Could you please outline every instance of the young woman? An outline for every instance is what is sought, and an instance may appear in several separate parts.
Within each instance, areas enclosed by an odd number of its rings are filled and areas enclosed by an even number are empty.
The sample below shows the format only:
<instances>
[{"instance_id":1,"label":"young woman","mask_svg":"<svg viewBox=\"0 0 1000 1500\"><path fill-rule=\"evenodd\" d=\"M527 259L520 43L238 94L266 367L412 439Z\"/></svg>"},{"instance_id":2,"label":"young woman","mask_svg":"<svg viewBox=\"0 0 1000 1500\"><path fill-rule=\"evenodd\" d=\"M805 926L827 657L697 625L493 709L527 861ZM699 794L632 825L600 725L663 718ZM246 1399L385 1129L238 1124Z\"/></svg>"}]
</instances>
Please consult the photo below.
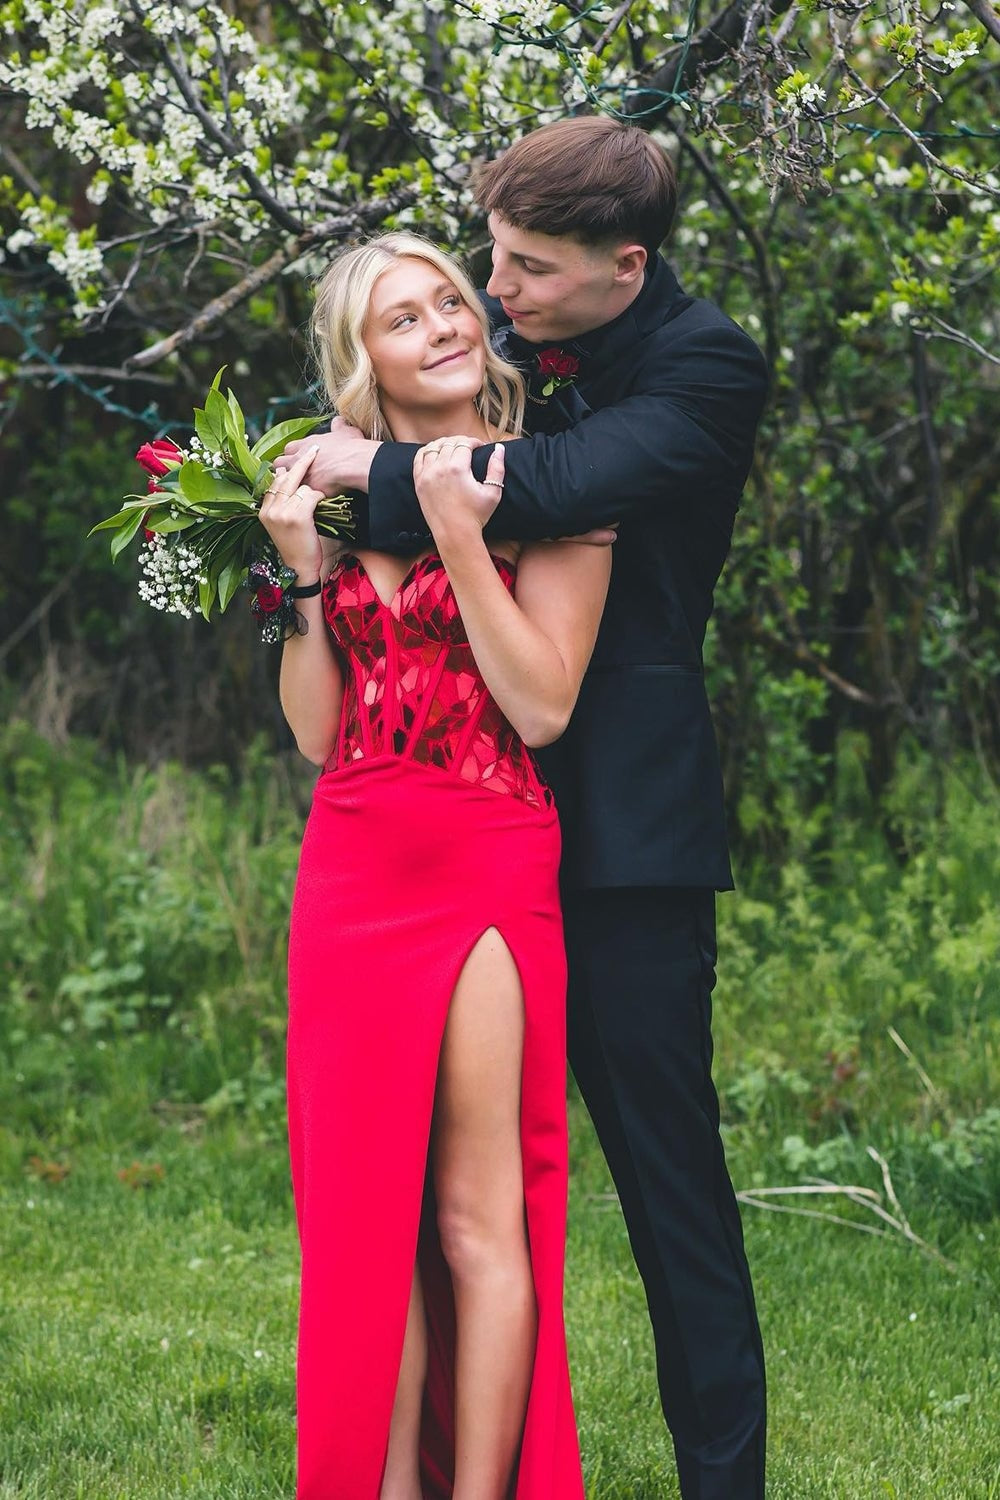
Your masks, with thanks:
<instances>
[{"instance_id":1,"label":"young woman","mask_svg":"<svg viewBox=\"0 0 1000 1500\"><path fill-rule=\"evenodd\" d=\"M260 517L297 582L303 630L284 644L280 700L301 751L322 768L304 838L290 937L289 1113L292 1171L302 1248L298 1382L299 1500L583 1500L562 1317L566 1184L564 957L557 884L560 839L556 813L529 751L563 732L592 649L607 589L611 549L560 542L486 545L482 531L503 487L503 447L496 449L483 485L470 472L473 446L515 434L523 399L518 374L490 351L486 321L472 285L452 260L418 237L395 233L338 258L320 283L312 326L331 405L367 433L422 444L413 471L434 549L407 560L363 549L341 553L318 537L312 517L320 493L304 482L312 451L277 476Z\"/></svg>"}]
</instances>

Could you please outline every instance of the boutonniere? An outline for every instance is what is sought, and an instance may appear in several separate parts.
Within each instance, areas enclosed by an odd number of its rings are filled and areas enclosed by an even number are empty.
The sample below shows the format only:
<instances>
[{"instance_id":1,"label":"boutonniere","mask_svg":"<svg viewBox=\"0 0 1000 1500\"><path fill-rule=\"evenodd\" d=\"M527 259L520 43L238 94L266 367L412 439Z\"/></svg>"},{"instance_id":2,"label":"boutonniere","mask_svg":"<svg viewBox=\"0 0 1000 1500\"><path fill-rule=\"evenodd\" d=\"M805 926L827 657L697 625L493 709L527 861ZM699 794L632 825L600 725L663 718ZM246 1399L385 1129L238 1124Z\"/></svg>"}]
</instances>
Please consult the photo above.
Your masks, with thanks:
<instances>
[{"instance_id":1,"label":"boutonniere","mask_svg":"<svg viewBox=\"0 0 1000 1500\"><path fill-rule=\"evenodd\" d=\"M548 398L557 390L572 384L578 375L580 362L578 358L557 347L551 347L539 352L537 356L537 366L539 373L547 378L541 393Z\"/></svg>"}]
</instances>

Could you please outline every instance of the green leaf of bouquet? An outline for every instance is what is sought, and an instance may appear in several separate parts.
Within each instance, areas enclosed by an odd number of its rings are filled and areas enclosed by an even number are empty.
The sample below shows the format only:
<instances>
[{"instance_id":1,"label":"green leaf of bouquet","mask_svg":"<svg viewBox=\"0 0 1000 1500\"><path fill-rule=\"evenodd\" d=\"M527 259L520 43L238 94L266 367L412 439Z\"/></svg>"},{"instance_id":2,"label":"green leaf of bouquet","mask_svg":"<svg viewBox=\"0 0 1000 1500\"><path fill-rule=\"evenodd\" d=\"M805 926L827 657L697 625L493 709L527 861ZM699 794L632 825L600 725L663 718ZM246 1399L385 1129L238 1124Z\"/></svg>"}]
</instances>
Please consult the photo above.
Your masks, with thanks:
<instances>
[{"instance_id":1,"label":"green leaf of bouquet","mask_svg":"<svg viewBox=\"0 0 1000 1500\"><path fill-rule=\"evenodd\" d=\"M207 422L218 436L213 451L222 451L229 429L230 410L226 399L214 385L207 393L204 408Z\"/></svg>"},{"instance_id":2,"label":"green leaf of bouquet","mask_svg":"<svg viewBox=\"0 0 1000 1500\"><path fill-rule=\"evenodd\" d=\"M210 499L214 492L214 484L202 462L197 459L189 459L181 466L179 480L181 492L185 499L196 505Z\"/></svg>"},{"instance_id":3,"label":"green leaf of bouquet","mask_svg":"<svg viewBox=\"0 0 1000 1500\"><path fill-rule=\"evenodd\" d=\"M218 392L220 389L221 379L227 367L226 365L222 365L217 372L211 384L210 390Z\"/></svg>"},{"instance_id":4,"label":"green leaf of bouquet","mask_svg":"<svg viewBox=\"0 0 1000 1500\"><path fill-rule=\"evenodd\" d=\"M98 532L109 530L119 530L130 518L130 512L124 508L117 513L94 525L88 532L88 538Z\"/></svg>"},{"instance_id":5,"label":"green leaf of bouquet","mask_svg":"<svg viewBox=\"0 0 1000 1500\"><path fill-rule=\"evenodd\" d=\"M112 560L116 560L121 551L131 542L143 524L143 510L137 506L133 513L123 525L118 529L111 542L111 554Z\"/></svg>"},{"instance_id":6,"label":"green leaf of bouquet","mask_svg":"<svg viewBox=\"0 0 1000 1500\"><path fill-rule=\"evenodd\" d=\"M226 434L225 426L219 427L207 411L200 408L194 408L194 423L197 434L203 445L212 453L218 453L222 449Z\"/></svg>"},{"instance_id":7,"label":"green leaf of bouquet","mask_svg":"<svg viewBox=\"0 0 1000 1500\"><path fill-rule=\"evenodd\" d=\"M184 498L200 512L208 508L222 503L240 508L252 505L252 498L244 486L226 479L207 469L200 460L192 459L181 468L180 488Z\"/></svg>"},{"instance_id":8,"label":"green leaf of bouquet","mask_svg":"<svg viewBox=\"0 0 1000 1500\"><path fill-rule=\"evenodd\" d=\"M225 397L228 409L227 426L229 433L245 441L246 427L245 418L238 400L233 391L230 388Z\"/></svg>"},{"instance_id":9,"label":"green leaf of bouquet","mask_svg":"<svg viewBox=\"0 0 1000 1500\"><path fill-rule=\"evenodd\" d=\"M219 572L217 582L220 611L224 612L240 586L244 570L239 558L232 558Z\"/></svg>"},{"instance_id":10,"label":"green leaf of bouquet","mask_svg":"<svg viewBox=\"0 0 1000 1500\"><path fill-rule=\"evenodd\" d=\"M206 621L210 621L212 605L215 599L216 591L216 586L210 574L206 574L204 582L199 583L199 608Z\"/></svg>"},{"instance_id":11,"label":"green leaf of bouquet","mask_svg":"<svg viewBox=\"0 0 1000 1500\"><path fill-rule=\"evenodd\" d=\"M251 451L253 456L262 461L270 462L280 454L288 443L306 436L326 419L322 416L289 419L281 422L266 431L254 445Z\"/></svg>"},{"instance_id":12,"label":"green leaf of bouquet","mask_svg":"<svg viewBox=\"0 0 1000 1500\"><path fill-rule=\"evenodd\" d=\"M253 495L243 482L214 475L212 496L204 503L216 506L224 505L235 513L244 510L252 511L256 509Z\"/></svg>"},{"instance_id":13,"label":"green leaf of bouquet","mask_svg":"<svg viewBox=\"0 0 1000 1500\"><path fill-rule=\"evenodd\" d=\"M196 517L189 514L173 516L167 513L160 517L148 517L146 524L148 529L159 535L165 535L192 529L196 524Z\"/></svg>"},{"instance_id":14,"label":"green leaf of bouquet","mask_svg":"<svg viewBox=\"0 0 1000 1500\"><path fill-rule=\"evenodd\" d=\"M264 461L259 464L253 487L253 499L258 505L272 480L274 472L273 465L269 462Z\"/></svg>"},{"instance_id":15,"label":"green leaf of bouquet","mask_svg":"<svg viewBox=\"0 0 1000 1500\"><path fill-rule=\"evenodd\" d=\"M258 461L253 458L243 435L236 435L230 426L227 448L229 456L245 479L248 485L252 488L256 481L259 466Z\"/></svg>"},{"instance_id":16,"label":"green leaf of bouquet","mask_svg":"<svg viewBox=\"0 0 1000 1500\"><path fill-rule=\"evenodd\" d=\"M228 520L206 524L199 530L198 541L199 550L216 574L229 559L239 555L242 529L238 521Z\"/></svg>"}]
</instances>

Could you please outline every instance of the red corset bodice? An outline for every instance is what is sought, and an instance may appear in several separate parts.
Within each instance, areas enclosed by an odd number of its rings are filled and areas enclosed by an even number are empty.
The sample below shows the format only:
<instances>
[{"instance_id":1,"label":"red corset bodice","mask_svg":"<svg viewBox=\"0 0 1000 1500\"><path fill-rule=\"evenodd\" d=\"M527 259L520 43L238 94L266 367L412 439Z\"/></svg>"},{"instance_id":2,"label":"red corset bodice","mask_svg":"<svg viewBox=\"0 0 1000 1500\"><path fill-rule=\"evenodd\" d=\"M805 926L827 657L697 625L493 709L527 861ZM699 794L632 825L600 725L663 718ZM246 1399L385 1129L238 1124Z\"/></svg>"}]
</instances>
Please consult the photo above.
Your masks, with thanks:
<instances>
[{"instance_id":1,"label":"red corset bodice","mask_svg":"<svg viewBox=\"0 0 1000 1500\"><path fill-rule=\"evenodd\" d=\"M345 692L337 744L323 771L334 771L357 761L386 755L408 758L497 792L515 795L536 806L548 806L552 799L528 750L490 694L474 660L445 567L435 553L414 562L388 605L380 599L359 559L345 553L328 578L323 591L324 613L344 661ZM496 569L512 592L517 568L506 559L494 557Z\"/></svg>"}]
</instances>

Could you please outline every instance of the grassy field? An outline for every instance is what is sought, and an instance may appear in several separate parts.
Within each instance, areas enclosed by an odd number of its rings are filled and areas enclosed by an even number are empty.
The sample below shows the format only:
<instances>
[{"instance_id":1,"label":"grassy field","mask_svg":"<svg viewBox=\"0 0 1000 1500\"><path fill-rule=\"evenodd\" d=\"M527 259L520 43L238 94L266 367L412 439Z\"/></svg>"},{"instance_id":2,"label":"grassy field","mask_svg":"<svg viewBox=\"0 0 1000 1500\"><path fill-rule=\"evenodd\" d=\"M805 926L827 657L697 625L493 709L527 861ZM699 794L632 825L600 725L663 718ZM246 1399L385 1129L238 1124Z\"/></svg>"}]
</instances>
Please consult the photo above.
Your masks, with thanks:
<instances>
[{"instance_id":1,"label":"grassy field","mask_svg":"<svg viewBox=\"0 0 1000 1500\"><path fill-rule=\"evenodd\" d=\"M292 1494L293 1351L297 1257L282 1145L251 1140L235 1126L181 1127L173 1123L144 1132L141 1141L96 1141L56 1160L24 1158L23 1143L5 1133L0 1284L0 1494L4 1500L260 1500ZM981 1500L1000 1495L1000 1224L958 1223L913 1214L920 1234L945 1245L953 1270L893 1235L881 1240L846 1227L747 1208L746 1229L769 1358L771 1414L769 1494L788 1500L810 1497ZM651 1500L677 1494L670 1454L658 1412L643 1301L609 1183L583 1109L573 1102L574 1161L567 1302L570 1351L590 1500Z\"/></svg>"},{"instance_id":2,"label":"grassy field","mask_svg":"<svg viewBox=\"0 0 1000 1500\"><path fill-rule=\"evenodd\" d=\"M292 1493L294 1332L297 1260L282 1124L282 939L301 811L300 786L280 765L250 761L242 778L105 766L84 747L59 752L16 730L0 756L15 837L0 852L0 1500L277 1500ZM910 847L896 863L856 809L820 865L792 846L777 873L753 870L723 907L717 1022L718 1072L733 1179L744 1193L817 1182L856 1186L896 1219L905 1213L924 1250L866 1209L858 1197L762 1199L844 1216L848 1225L746 1206L744 1216L769 1362L771 1500L1000 1499L1000 932L1000 800L956 777L930 819L916 783L899 789L898 828ZM658 1408L643 1300L603 1162L579 1100L570 1099L573 1153L566 1313L589 1500L669 1500L678 1490Z\"/></svg>"}]
</instances>

